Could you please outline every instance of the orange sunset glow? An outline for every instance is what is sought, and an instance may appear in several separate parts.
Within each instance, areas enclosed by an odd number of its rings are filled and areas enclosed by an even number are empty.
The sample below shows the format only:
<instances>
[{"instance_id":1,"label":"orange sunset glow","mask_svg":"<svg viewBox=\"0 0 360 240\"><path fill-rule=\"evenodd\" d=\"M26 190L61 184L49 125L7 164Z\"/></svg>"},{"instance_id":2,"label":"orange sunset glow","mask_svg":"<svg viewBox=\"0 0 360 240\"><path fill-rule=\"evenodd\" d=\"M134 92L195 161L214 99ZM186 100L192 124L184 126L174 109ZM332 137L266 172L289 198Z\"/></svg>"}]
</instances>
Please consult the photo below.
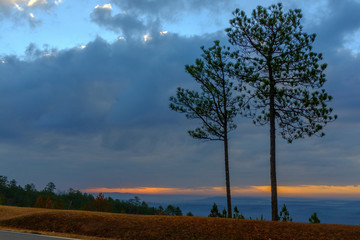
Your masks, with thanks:
<instances>
[{"instance_id":1,"label":"orange sunset glow","mask_svg":"<svg viewBox=\"0 0 360 240\"><path fill-rule=\"evenodd\" d=\"M360 186L348 185L350 186L337 186L315 185L298 185L296 186L278 186L278 195L284 197L324 197L347 198L360 198ZM108 193L121 193L144 194L150 194L159 195L163 194L174 195L180 194L191 195L204 195L209 196L218 195L222 195L226 192L224 187L214 187L192 188L166 188L144 187L138 187L136 188L95 188L83 189L82 192L93 193L105 192ZM251 186L249 187L232 187L232 196L270 196L270 186Z\"/></svg>"}]
</instances>

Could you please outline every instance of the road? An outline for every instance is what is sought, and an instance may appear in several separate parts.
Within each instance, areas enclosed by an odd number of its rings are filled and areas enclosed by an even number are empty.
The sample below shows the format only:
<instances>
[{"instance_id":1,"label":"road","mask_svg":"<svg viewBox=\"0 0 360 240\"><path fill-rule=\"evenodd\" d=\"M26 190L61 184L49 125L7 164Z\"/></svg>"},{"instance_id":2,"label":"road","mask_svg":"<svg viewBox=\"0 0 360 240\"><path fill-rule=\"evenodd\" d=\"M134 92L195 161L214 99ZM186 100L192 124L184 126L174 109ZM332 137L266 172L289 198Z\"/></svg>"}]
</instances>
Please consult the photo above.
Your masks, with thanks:
<instances>
[{"instance_id":1,"label":"road","mask_svg":"<svg viewBox=\"0 0 360 240\"><path fill-rule=\"evenodd\" d=\"M0 240L80 240L78 239L66 238L60 237L56 237L48 236L37 234L32 234L15 232L7 231L0 230Z\"/></svg>"}]
</instances>

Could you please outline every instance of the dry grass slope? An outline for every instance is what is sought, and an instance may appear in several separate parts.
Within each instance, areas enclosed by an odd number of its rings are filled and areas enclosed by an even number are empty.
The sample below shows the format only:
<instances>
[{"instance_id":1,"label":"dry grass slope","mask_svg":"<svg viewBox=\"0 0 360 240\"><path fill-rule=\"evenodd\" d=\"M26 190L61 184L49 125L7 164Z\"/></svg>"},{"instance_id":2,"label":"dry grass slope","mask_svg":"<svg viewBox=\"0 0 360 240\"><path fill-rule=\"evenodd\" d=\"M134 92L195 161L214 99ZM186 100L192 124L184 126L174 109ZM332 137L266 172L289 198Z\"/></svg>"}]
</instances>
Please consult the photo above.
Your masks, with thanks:
<instances>
[{"instance_id":1,"label":"dry grass slope","mask_svg":"<svg viewBox=\"0 0 360 240\"><path fill-rule=\"evenodd\" d=\"M139 215L130 215L77 211L51 210L27 208L21 208L0 206L0 228L6 228L24 229L32 231L51 232L80 235L84 236L84 239L91 239L91 237L96 237L110 239L144 239L148 240L175 239L222 239L267 240L294 239L298 240L345 239L353 240L360 239L360 226L294 223L286 223L265 221L243 220L196 217L143 216Z\"/></svg>"}]
</instances>

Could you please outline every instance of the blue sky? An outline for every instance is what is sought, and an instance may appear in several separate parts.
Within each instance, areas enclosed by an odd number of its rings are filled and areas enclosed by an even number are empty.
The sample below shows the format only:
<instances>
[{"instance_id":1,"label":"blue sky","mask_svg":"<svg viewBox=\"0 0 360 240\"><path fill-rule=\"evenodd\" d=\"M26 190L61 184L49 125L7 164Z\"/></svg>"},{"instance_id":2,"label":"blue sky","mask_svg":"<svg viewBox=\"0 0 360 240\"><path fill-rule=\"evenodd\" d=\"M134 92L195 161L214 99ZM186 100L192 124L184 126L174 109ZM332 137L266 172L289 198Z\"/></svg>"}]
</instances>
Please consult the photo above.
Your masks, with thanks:
<instances>
[{"instance_id":1,"label":"blue sky","mask_svg":"<svg viewBox=\"0 0 360 240\"><path fill-rule=\"evenodd\" d=\"M277 1L242 1L180 0L176 1L156 0L110 0L106 1L84 0L73 1L31 0L1 0L0 5L0 47L0 110L0 174L17 179L20 184L33 183L41 190L49 181L55 182L59 190L98 188L121 188L123 192L143 187L162 190L194 193L208 191L214 194L225 184L221 143L206 143L192 139L187 134L187 130L195 126L198 122L186 120L184 116L170 111L168 107L170 96L175 94L177 86L194 88L194 81L185 73L184 65L193 63L201 54L200 45L208 46L216 39L227 45L225 31L232 11L239 7L248 13L258 5L266 6ZM326 89L335 98L331 104L339 116L337 121L328 125L325 130L327 135L323 138L306 138L288 144L278 136L278 182L280 186L297 187L297 192L316 187L353 196L360 197L360 154L359 143L360 35L359 0L338 1L334 0L308 1L283 1L284 9L301 8L304 14L303 23L305 32L318 34L314 50L324 53L324 61L328 64ZM269 146L268 127L254 127L250 120L238 118L237 123L239 129L231 134L230 153L231 181L239 195L259 191L269 184Z\"/></svg>"}]
</instances>

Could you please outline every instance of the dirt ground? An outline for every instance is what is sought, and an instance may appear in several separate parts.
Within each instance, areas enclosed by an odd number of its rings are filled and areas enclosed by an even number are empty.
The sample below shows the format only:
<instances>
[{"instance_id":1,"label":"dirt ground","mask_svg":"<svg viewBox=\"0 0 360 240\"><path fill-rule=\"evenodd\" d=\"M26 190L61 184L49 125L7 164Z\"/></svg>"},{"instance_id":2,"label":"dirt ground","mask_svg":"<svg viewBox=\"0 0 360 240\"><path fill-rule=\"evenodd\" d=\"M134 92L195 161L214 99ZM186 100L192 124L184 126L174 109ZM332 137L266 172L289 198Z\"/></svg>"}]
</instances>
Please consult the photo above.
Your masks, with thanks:
<instances>
[{"instance_id":1,"label":"dirt ground","mask_svg":"<svg viewBox=\"0 0 360 240\"><path fill-rule=\"evenodd\" d=\"M244 220L218 218L200 217L143 216L144 215L134 215L103 213L96 212L56 210L29 208L24 208L0 206L0 229L7 229L20 230L31 232L37 232L46 233L59 236L76 237L83 239L144 239L148 240L175 239L217 239L272 240L292 239L301 240L314 240L331 239L335 240L346 239L353 240L360 239L360 226L321 224L270 222L268 221Z\"/></svg>"}]
</instances>

